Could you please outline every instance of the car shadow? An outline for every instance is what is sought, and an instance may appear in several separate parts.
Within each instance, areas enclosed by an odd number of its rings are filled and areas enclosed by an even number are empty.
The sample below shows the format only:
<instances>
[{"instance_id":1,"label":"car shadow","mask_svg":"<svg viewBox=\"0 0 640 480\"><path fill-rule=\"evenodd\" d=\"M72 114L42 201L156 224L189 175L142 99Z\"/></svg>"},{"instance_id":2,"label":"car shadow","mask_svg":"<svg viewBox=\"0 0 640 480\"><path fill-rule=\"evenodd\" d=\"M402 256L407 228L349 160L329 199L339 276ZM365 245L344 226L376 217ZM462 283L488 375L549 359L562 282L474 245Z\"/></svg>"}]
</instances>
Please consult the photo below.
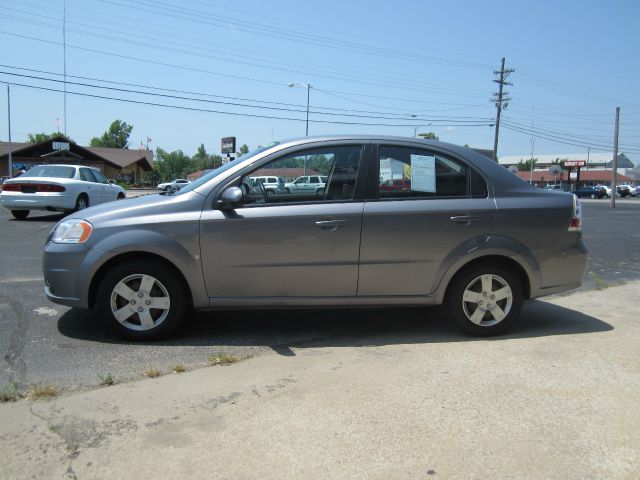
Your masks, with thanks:
<instances>
[{"instance_id":1,"label":"car shadow","mask_svg":"<svg viewBox=\"0 0 640 480\"><path fill-rule=\"evenodd\" d=\"M14 218L9 218L9 221L20 222L49 222L56 223L70 213L61 213L57 212L53 213L45 212L41 214L34 214L34 212L30 212L29 216L25 219L22 220L18 220Z\"/></svg>"},{"instance_id":2,"label":"car shadow","mask_svg":"<svg viewBox=\"0 0 640 480\"><path fill-rule=\"evenodd\" d=\"M447 319L442 307L320 310L250 310L198 313L187 315L180 328L169 338L161 341L143 342L131 342L118 338L107 325L97 319L93 313L73 309L66 312L58 321L58 328L61 334L73 338L109 344L137 344L167 346L258 346L270 347L280 355L294 355L292 348L335 346L345 347L376 346L403 344L485 341L506 341L515 339L612 331L612 326L601 320L577 311L540 301L532 301L525 304L519 320L509 332L500 336L485 338L468 336Z\"/></svg>"}]
</instances>

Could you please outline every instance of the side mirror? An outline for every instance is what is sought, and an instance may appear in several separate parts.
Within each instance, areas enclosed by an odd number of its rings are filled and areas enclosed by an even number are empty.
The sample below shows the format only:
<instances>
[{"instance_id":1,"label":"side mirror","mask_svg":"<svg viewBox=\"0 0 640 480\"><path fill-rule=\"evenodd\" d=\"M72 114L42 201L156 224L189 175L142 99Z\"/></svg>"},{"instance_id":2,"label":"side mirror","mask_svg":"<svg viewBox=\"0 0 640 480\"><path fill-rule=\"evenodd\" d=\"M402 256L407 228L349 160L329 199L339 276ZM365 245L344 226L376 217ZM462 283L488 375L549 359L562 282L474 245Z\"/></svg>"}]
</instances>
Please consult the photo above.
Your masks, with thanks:
<instances>
[{"instance_id":1,"label":"side mirror","mask_svg":"<svg viewBox=\"0 0 640 480\"><path fill-rule=\"evenodd\" d=\"M107 181L111 184L116 184L115 180L111 179L110 179Z\"/></svg>"},{"instance_id":2,"label":"side mirror","mask_svg":"<svg viewBox=\"0 0 640 480\"><path fill-rule=\"evenodd\" d=\"M223 192L218 203L219 203L221 207L234 208L232 207L242 201L243 195L242 189L236 186L232 186L223 191Z\"/></svg>"}]
</instances>

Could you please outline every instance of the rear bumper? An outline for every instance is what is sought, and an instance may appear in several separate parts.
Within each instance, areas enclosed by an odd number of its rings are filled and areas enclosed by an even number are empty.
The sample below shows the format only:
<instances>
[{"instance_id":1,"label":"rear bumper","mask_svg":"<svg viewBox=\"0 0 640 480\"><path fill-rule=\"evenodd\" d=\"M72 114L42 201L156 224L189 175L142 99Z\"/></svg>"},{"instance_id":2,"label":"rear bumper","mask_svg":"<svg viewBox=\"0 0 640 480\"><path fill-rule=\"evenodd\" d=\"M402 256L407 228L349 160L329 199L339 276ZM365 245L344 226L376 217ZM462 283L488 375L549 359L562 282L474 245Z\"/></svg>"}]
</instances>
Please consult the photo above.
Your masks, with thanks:
<instances>
[{"instance_id":1,"label":"rear bumper","mask_svg":"<svg viewBox=\"0 0 640 480\"><path fill-rule=\"evenodd\" d=\"M18 192L14 193L4 192L0 195L0 204L10 210L56 210L61 211L74 210L76 199L73 195L66 194L50 193L27 194Z\"/></svg>"},{"instance_id":2,"label":"rear bumper","mask_svg":"<svg viewBox=\"0 0 640 480\"><path fill-rule=\"evenodd\" d=\"M541 267L541 275L542 281L539 286L531 285L530 298L534 298L578 288L581 284L587 268L588 250L580 238L571 248L564 248L552 255L548 255Z\"/></svg>"}]
</instances>

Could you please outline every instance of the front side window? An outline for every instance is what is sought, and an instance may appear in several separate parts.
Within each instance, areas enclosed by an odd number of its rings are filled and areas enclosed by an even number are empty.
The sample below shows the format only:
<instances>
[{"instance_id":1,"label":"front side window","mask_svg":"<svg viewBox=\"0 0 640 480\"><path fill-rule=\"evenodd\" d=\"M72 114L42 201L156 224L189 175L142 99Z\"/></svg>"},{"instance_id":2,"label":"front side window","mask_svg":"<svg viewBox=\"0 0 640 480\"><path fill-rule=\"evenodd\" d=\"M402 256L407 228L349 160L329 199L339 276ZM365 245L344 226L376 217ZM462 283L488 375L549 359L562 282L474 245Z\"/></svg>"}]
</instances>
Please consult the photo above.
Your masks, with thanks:
<instances>
[{"instance_id":1,"label":"front side window","mask_svg":"<svg viewBox=\"0 0 640 480\"><path fill-rule=\"evenodd\" d=\"M256 205L268 203L284 203L326 201L341 201L353 199L362 151L362 146L336 146L303 151L281 157L262 166L258 169L245 175L241 180L241 186L244 196L243 201L245 205ZM261 183L250 181L251 177L261 176L272 175L276 178L280 177L283 181L278 183L278 188L267 188ZM328 178L326 184L320 183L318 178Z\"/></svg>"},{"instance_id":2,"label":"front side window","mask_svg":"<svg viewBox=\"0 0 640 480\"><path fill-rule=\"evenodd\" d=\"M483 192L486 197L486 186L483 179L475 172L462 162L434 152L407 147L380 146L379 151L379 165L378 198L417 198L468 197L472 195L472 183L473 185L473 196L478 196Z\"/></svg>"},{"instance_id":3,"label":"front side window","mask_svg":"<svg viewBox=\"0 0 640 480\"><path fill-rule=\"evenodd\" d=\"M81 168L80 170L80 174L81 180L85 181L90 182L96 183L96 179L93 174L93 173L90 169L86 168Z\"/></svg>"}]
</instances>

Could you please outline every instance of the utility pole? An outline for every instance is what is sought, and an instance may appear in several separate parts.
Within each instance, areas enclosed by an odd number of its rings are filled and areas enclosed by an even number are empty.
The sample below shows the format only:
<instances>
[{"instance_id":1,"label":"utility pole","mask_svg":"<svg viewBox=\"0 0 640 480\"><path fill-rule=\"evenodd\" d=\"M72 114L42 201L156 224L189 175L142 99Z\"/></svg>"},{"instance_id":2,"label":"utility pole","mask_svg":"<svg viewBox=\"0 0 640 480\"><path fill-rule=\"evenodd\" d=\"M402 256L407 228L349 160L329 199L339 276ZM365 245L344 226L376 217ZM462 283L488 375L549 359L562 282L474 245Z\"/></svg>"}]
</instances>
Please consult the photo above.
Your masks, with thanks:
<instances>
[{"instance_id":1,"label":"utility pole","mask_svg":"<svg viewBox=\"0 0 640 480\"><path fill-rule=\"evenodd\" d=\"M612 165L612 174L611 193L611 197L610 204L611 208L615 208L616 189L617 175L617 167L618 147L619 125L619 119L620 107L616 107L615 127L614 134L614 149Z\"/></svg>"},{"instance_id":2,"label":"utility pole","mask_svg":"<svg viewBox=\"0 0 640 480\"><path fill-rule=\"evenodd\" d=\"M11 128L11 124L10 101L10 86L11 85L7 84L7 98L8 120L8 137L9 143L8 148L9 146L8 155L8 174L9 178L12 178L12 172L13 168L12 159L12 151Z\"/></svg>"},{"instance_id":3,"label":"utility pole","mask_svg":"<svg viewBox=\"0 0 640 480\"><path fill-rule=\"evenodd\" d=\"M65 138L67 135L67 87L66 80L67 82L66 65L66 0L63 0L63 64L63 73L64 83L63 81L64 89L64 115L63 119L64 123L64 132Z\"/></svg>"},{"instance_id":4,"label":"utility pole","mask_svg":"<svg viewBox=\"0 0 640 480\"><path fill-rule=\"evenodd\" d=\"M507 97L508 93L502 90L505 85L511 86L513 84L506 81L509 75L514 72L514 69L505 69L505 59L503 56L501 63L501 69L498 71L494 71L494 75L499 75L498 79L492 80L499 85L499 89L492 99L495 103L497 110L495 134L493 156L494 161L498 163L498 143L501 112L504 109L508 107L508 103L511 99Z\"/></svg>"}]
</instances>

